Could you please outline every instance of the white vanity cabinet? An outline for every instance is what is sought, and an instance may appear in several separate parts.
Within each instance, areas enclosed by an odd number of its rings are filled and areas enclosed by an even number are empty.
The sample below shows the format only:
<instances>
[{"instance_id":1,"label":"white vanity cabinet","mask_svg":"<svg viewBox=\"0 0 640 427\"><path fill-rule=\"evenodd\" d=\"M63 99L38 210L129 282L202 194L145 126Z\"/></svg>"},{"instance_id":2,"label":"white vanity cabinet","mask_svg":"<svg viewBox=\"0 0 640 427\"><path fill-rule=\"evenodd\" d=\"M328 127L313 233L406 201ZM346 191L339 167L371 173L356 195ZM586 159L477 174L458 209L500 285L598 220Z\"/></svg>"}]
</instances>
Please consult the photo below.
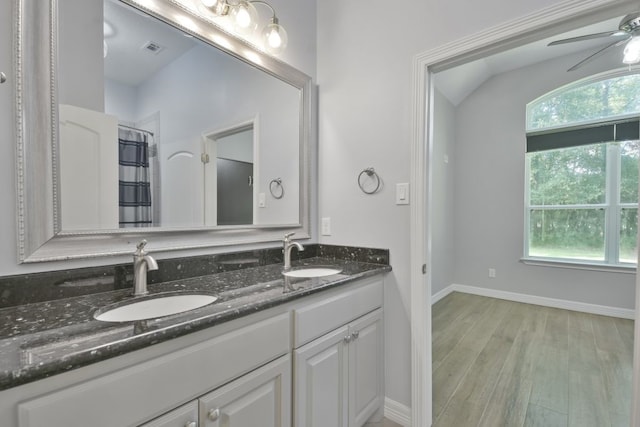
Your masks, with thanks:
<instances>
[{"instance_id":1,"label":"white vanity cabinet","mask_svg":"<svg viewBox=\"0 0 640 427\"><path fill-rule=\"evenodd\" d=\"M200 427L290 427L291 409L291 369L290 356L287 355L216 390L204 396L199 399Z\"/></svg>"},{"instance_id":2,"label":"white vanity cabinet","mask_svg":"<svg viewBox=\"0 0 640 427\"><path fill-rule=\"evenodd\" d=\"M382 407L383 393L383 345L382 280L377 280L365 286L303 308L295 312L296 340L301 341L323 329L334 327L331 331L295 349L294 354L294 422L296 427L360 427ZM350 318L356 319L336 327L336 323ZM326 312L332 312L328 317L319 316Z\"/></svg>"},{"instance_id":3,"label":"white vanity cabinet","mask_svg":"<svg viewBox=\"0 0 640 427\"><path fill-rule=\"evenodd\" d=\"M141 427L271 427L290 427L291 397L291 369L290 356L286 355L237 379L191 402L140 426Z\"/></svg>"},{"instance_id":4,"label":"white vanity cabinet","mask_svg":"<svg viewBox=\"0 0 640 427\"><path fill-rule=\"evenodd\" d=\"M292 301L246 316L97 363L0 392L0 425L10 427L319 427L360 427L373 416L381 416L383 406L383 278L375 276Z\"/></svg>"},{"instance_id":5,"label":"white vanity cabinet","mask_svg":"<svg viewBox=\"0 0 640 427\"><path fill-rule=\"evenodd\" d=\"M175 409L164 415L140 426L141 427L199 427L198 420L198 405L196 401L194 401Z\"/></svg>"},{"instance_id":6,"label":"white vanity cabinet","mask_svg":"<svg viewBox=\"0 0 640 427\"><path fill-rule=\"evenodd\" d=\"M139 426L151 419L149 426L184 427L197 420L190 415L183 419L182 409L189 411L191 403L215 389L222 391L221 404L249 407L243 414L252 414L263 409L264 401L256 398L256 393L271 393L270 398L280 400L272 409L282 418L280 427L289 427L290 384L290 313L286 312L204 341L134 365L23 401L18 404L18 427L87 427ZM232 425L250 427L254 425L237 422ZM200 427L220 425L199 423ZM251 396L238 395L238 389ZM32 383L30 388L37 387L37 383ZM252 398L256 403L247 403Z\"/></svg>"}]
</instances>

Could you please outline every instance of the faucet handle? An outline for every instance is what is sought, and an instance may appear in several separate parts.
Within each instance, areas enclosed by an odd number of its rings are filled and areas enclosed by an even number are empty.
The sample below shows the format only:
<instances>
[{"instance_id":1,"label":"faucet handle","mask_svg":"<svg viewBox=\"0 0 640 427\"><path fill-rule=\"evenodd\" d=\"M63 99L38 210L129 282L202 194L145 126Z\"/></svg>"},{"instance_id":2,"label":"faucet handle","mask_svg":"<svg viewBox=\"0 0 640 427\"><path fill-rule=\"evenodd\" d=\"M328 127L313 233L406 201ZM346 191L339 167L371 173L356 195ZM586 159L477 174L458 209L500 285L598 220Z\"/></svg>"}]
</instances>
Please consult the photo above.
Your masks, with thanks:
<instances>
[{"instance_id":1,"label":"faucet handle","mask_svg":"<svg viewBox=\"0 0 640 427\"><path fill-rule=\"evenodd\" d=\"M294 232L289 232L291 233L286 233L284 237L284 241L289 241L290 237L294 235L296 233Z\"/></svg>"},{"instance_id":2,"label":"faucet handle","mask_svg":"<svg viewBox=\"0 0 640 427\"><path fill-rule=\"evenodd\" d=\"M144 247L146 246L147 242L147 240L146 239L142 239L136 246L137 250L135 251L135 255L143 255L145 254Z\"/></svg>"}]
</instances>

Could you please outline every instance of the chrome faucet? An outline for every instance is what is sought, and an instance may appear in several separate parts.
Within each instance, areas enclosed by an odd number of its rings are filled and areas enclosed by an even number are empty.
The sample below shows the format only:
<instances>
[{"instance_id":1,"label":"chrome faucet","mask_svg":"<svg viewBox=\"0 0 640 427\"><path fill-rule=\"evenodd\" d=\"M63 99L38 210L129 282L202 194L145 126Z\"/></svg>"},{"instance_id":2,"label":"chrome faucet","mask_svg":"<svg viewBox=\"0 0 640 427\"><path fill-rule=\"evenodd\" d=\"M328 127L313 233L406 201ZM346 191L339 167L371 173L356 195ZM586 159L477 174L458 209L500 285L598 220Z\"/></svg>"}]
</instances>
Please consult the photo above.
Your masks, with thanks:
<instances>
[{"instance_id":1,"label":"chrome faucet","mask_svg":"<svg viewBox=\"0 0 640 427\"><path fill-rule=\"evenodd\" d=\"M154 258L145 252L144 248L147 242L144 238L137 246L137 250L135 251L133 256L134 260L134 296L141 296L148 293L147 286L147 272L151 270L158 270L158 265Z\"/></svg>"},{"instance_id":2,"label":"chrome faucet","mask_svg":"<svg viewBox=\"0 0 640 427\"><path fill-rule=\"evenodd\" d=\"M284 271L289 271L291 268L291 252L294 246L296 247L298 251L304 251L304 247L298 242L292 241L291 242L290 237L296 233L292 232L285 235L283 241L284 265Z\"/></svg>"}]
</instances>

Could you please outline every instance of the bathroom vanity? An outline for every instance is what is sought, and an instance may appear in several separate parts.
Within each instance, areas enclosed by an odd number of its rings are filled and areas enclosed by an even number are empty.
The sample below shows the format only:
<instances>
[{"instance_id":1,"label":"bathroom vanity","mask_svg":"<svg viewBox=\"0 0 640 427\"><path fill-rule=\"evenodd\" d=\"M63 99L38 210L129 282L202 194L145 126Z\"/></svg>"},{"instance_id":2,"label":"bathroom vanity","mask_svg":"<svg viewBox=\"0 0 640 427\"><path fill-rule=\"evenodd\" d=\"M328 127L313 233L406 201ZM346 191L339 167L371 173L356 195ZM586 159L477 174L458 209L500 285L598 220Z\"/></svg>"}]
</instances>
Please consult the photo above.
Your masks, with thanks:
<instances>
[{"instance_id":1,"label":"bathroom vanity","mask_svg":"<svg viewBox=\"0 0 640 427\"><path fill-rule=\"evenodd\" d=\"M209 306L162 318L128 322L100 322L91 317L99 308L127 298L130 290L114 291L2 309L0 314L7 323L0 341L0 387L0 418L7 427L66 426L176 426L360 426L373 415L381 415L383 394L383 274L391 269L389 265L311 258L298 263L310 268L330 264L341 272L323 277L291 278L282 275L282 265L276 264L150 285L151 293L199 290L218 295L219 299Z\"/></svg>"},{"instance_id":2,"label":"bathroom vanity","mask_svg":"<svg viewBox=\"0 0 640 427\"><path fill-rule=\"evenodd\" d=\"M315 130L316 102L311 77L219 28L206 13L174 0L74 2L13 0L15 47L17 259L23 264L130 255L134 244L147 237L152 253L275 243L293 231L297 240L311 238L311 175ZM158 270L149 272L149 294L212 295L216 302L195 309L166 316L116 322L96 320L95 315L130 301L132 271L129 265L92 269L92 279L66 274L0 279L0 336L0 423L1 427L140 426L273 426L356 427L381 412L383 393L383 275L390 270L387 250L383 262L369 253L363 259L348 251L337 257L314 255L293 262L293 267L337 268L339 272L320 277L284 277L282 253L278 247L274 255L256 256L255 250L227 259L225 254L209 255L194 263L191 259L158 260ZM155 149L166 161L151 187L162 192L148 228L127 229L115 220L116 198L100 196L115 189L113 179L96 174L103 169L117 175L116 160L88 168L73 156L78 141L93 154L112 144L113 137L85 138L80 112L91 114L112 133L130 124L154 138ZM77 22L104 22L124 28L133 19L132 32L144 38L150 24L189 46L187 59L199 54L194 66L166 67L164 83L145 82L152 96L138 99L141 111L113 111L103 102L117 78L106 71L117 50L115 40L106 40L104 27L68 25ZM221 137L248 129L253 132L252 161L258 166L250 177L253 205L249 218L231 226L217 217L217 201L199 196L227 190L218 186L216 155ZM93 40L86 46L111 46L105 60L105 49L85 49L75 41ZM95 183L88 186L101 191L75 191L76 183ZM219 112L203 102L215 99L210 94L229 96L214 100ZM67 121L68 105L81 108ZM214 59L230 65L205 68ZM194 94L181 103L174 94ZM148 259L144 271L156 268ZM106 211L115 213L105 220L100 217ZM223 68L231 70L226 77L218 71ZM195 123L190 120L202 116L206 121ZM165 98L159 89L171 89ZM181 75L167 74L179 68ZM305 246L305 257L313 250ZM152 105L150 99L164 100Z\"/></svg>"}]
</instances>

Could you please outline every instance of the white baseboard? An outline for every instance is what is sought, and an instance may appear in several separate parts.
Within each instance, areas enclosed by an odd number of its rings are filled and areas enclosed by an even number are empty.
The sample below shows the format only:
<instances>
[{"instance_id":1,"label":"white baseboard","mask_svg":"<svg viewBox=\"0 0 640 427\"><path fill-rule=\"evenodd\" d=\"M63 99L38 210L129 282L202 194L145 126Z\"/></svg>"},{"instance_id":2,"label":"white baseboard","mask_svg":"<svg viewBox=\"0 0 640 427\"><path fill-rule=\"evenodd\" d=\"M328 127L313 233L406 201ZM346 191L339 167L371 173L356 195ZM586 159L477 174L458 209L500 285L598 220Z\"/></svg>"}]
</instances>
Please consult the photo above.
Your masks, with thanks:
<instances>
[{"instance_id":1,"label":"white baseboard","mask_svg":"<svg viewBox=\"0 0 640 427\"><path fill-rule=\"evenodd\" d=\"M452 292L459 292L489 297L525 303L569 310L628 319L635 319L635 311L631 309L626 309L565 300L524 294L486 288L457 284L453 284L432 296L432 304L438 301Z\"/></svg>"},{"instance_id":2,"label":"white baseboard","mask_svg":"<svg viewBox=\"0 0 640 427\"><path fill-rule=\"evenodd\" d=\"M433 295L432 296L431 301L432 305L436 303L454 291L453 286L456 286L454 285L450 285Z\"/></svg>"},{"instance_id":3,"label":"white baseboard","mask_svg":"<svg viewBox=\"0 0 640 427\"><path fill-rule=\"evenodd\" d=\"M405 427L411 427L411 409L408 407L402 404L385 397L384 404L384 416L388 419Z\"/></svg>"}]
</instances>

